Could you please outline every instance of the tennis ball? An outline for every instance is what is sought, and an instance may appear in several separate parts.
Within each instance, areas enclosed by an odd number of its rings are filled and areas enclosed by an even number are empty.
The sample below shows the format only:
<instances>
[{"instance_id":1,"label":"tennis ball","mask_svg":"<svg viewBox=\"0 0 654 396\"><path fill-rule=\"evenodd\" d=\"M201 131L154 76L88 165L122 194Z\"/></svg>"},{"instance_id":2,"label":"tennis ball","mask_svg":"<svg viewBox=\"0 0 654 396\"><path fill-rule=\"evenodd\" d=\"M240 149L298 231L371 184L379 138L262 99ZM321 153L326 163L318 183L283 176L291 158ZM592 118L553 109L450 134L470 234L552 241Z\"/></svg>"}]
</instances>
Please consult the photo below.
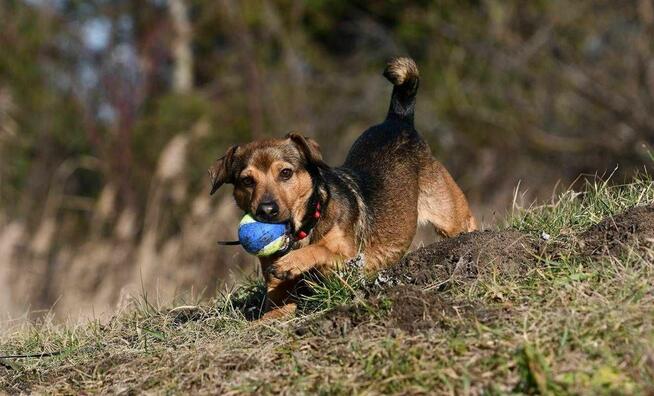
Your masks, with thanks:
<instances>
[{"instance_id":1,"label":"tennis ball","mask_svg":"<svg viewBox=\"0 0 654 396\"><path fill-rule=\"evenodd\" d=\"M288 224L280 223L264 223L256 221L251 215L246 214L242 219L239 225L238 235L240 243L247 252L262 257L271 255L284 250L289 247L291 240L288 230L289 230Z\"/></svg>"}]
</instances>

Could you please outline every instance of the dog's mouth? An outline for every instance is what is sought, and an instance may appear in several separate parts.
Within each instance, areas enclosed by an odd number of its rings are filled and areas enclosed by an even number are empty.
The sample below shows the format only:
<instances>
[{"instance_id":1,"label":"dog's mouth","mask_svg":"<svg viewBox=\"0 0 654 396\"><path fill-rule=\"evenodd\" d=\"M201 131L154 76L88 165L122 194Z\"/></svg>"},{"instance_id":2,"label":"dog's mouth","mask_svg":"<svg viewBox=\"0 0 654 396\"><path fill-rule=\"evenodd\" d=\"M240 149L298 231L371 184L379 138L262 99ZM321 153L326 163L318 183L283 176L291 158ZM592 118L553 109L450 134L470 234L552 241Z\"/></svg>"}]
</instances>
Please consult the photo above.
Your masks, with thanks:
<instances>
[{"instance_id":1,"label":"dog's mouth","mask_svg":"<svg viewBox=\"0 0 654 396\"><path fill-rule=\"evenodd\" d=\"M289 224L293 229L294 225L294 222L292 217L290 217L282 219L267 219L261 218L255 214L251 214L252 218L258 222L262 223L275 224Z\"/></svg>"},{"instance_id":2,"label":"dog's mouth","mask_svg":"<svg viewBox=\"0 0 654 396\"><path fill-rule=\"evenodd\" d=\"M276 219L272 220L268 219L262 219L252 213L251 215L253 219L258 222L272 224L286 224L286 234L290 237L287 239L291 240L291 236L295 235L301 224L296 224L294 217L292 215L286 218L282 219ZM292 242L288 242L289 246Z\"/></svg>"},{"instance_id":3,"label":"dog's mouth","mask_svg":"<svg viewBox=\"0 0 654 396\"><path fill-rule=\"evenodd\" d=\"M295 236L298 231L302 229L303 225L302 220L298 220L292 211L288 215L283 218L275 219L265 219L260 217L253 213L250 214L255 221L263 223L274 224L286 224L287 228L287 234L290 236Z\"/></svg>"}]
</instances>

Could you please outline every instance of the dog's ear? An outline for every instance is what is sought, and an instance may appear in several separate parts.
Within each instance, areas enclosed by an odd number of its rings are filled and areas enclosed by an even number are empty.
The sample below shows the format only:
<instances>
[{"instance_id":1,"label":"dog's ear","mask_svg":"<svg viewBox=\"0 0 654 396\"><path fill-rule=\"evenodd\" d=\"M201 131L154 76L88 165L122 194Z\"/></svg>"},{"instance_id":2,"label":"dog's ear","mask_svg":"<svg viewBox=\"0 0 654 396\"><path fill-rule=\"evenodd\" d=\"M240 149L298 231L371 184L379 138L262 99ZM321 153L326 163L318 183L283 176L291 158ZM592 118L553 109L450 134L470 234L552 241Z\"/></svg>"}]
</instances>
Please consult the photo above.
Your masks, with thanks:
<instances>
[{"instance_id":1,"label":"dog's ear","mask_svg":"<svg viewBox=\"0 0 654 396\"><path fill-rule=\"evenodd\" d=\"M323 160L319 145L316 141L312 139L293 132L288 133L286 137L292 141L299 149L303 154L308 162L321 167L326 165Z\"/></svg>"},{"instance_id":2,"label":"dog's ear","mask_svg":"<svg viewBox=\"0 0 654 396\"><path fill-rule=\"evenodd\" d=\"M238 147L235 144L228 149L224 156L215 161L213 165L208 170L211 182L211 190L210 194L213 195L219 187L220 187L225 183L234 183L232 167L234 162L234 155Z\"/></svg>"}]
</instances>

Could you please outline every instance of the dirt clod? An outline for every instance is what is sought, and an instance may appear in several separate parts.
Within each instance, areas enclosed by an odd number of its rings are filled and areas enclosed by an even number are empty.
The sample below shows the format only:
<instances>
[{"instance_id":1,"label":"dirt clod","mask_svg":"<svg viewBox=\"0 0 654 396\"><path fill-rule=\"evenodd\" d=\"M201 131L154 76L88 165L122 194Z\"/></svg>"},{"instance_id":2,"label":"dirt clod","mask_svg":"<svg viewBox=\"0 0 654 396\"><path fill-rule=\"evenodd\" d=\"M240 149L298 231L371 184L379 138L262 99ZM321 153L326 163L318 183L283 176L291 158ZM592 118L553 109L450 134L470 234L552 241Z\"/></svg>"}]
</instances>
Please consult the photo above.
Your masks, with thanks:
<instances>
[{"instance_id":1,"label":"dirt clod","mask_svg":"<svg viewBox=\"0 0 654 396\"><path fill-rule=\"evenodd\" d=\"M611 255L619 254L624 250L626 246L633 246L649 242L654 240L654 205L647 205L632 208L618 215L606 218L599 223L591 227L579 236L583 254L592 256Z\"/></svg>"},{"instance_id":2,"label":"dirt clod","mask_svg":"<svg viewBox=\"0 0 654 396\"><path fill-rule=\"evenodd\" d=\"M391 301L392 305L389 316L392 321L394 326L411 333L417 331L432 328L445 328L463 312L467 312L470 307L460 306L458 307L439 293L435 291L423 291L420 287L412 285L404 285L394 287L387 292L387 298Z\"/></svg>"},{"instance_id":3,"label":"dirt clod","mask_svg":"<svg viewBox=\"0 0 654 396\"><path fill-rule=\"evenodd\" d=\"M298 336L303 336L308 333L318 334L323 336L332 337L343 337L360 324L371 319L365 308L359 305L350 305L338 307L328 312L320 319L313 323L296 328L295 333Z\"/></svg>"},{"instance_id":4,"label":"dirt clod","mask_svg":"<svg viewBox=\"0 0 654 396\"><path fill-rule=\"evenodd\" d=\"M396 284L403 284L443 286L453 280L475 279L481 272L493 267L501 269L504 273L511 274L524 269L525 265L534 261L534 254L536 250L536 243L526 235L516 231L477 231L441 241L419 249L411 253L394 266L382 272L381 277L385 283Z\"/></svg>"}]
</instances>

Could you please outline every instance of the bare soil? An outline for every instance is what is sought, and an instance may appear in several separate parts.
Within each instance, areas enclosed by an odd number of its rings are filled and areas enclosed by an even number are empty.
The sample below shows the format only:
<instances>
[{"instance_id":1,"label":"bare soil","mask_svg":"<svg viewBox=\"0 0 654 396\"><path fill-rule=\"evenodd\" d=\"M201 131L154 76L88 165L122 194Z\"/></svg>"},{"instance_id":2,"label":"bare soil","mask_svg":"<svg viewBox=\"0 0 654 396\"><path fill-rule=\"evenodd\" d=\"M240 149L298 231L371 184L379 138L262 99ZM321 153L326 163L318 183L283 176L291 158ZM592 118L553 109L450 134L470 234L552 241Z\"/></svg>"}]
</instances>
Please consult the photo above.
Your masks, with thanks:
<instances>
[{"instance_id":1,"label":"bare soil","mask_svg":"<svg viewBox=\"0 0 654 396\"><path fill-rule=\"evenodd\" d=\"M498 270L508 275L525 270L524 266L533 262L535 253L537 249L537 243L525 234L515 231L477 231L452 238L443 240L417 250L409 254L398 263L380 274L379 281L383 283L392 283L409 284L425 286L437 286L441 288L451 281L475 279L482 272L490 270Z\"/></svg>"},{"instance_id":2,"label":"bare soil","mask_svg":"<svg viewBox=\"0 0 654 396\"><path fill-rule=\"evenodd\" d=\"M616 216L606 218L599 223L591 227L579 236L582 253L590 256L617 255L621 253L628 247L638 247L639 245L651 243L654 239L654 205L647 205L632 208Z\"/></svg>"},{"instance_id":3,"label":"bare soil","mask_svg":"<svg viewBox=\"0 0 654 396\"><path fill-rule=\"evenodd\" d=\"M498 270L501 276L516 276L537 263L534 255L539 244L526 235L515 231L484 231L471 233L440 241L412 252L395 265L381 273L366 289L366 296L363 303L339 308L328 313L309 328L303 326L297 329L300 336L309 330L327 336L343 336L361 323L375 322L374 313L384 312L383 325L391 332L398 329L411 333L429 330L448 329L456 326L464 320L475 319L483 323L504 313L502 308L487 306L473 306L467 302L453 300L444 290L454 282L464 282L474 280L481 274Z\"/></svg>"}]
</instances>

